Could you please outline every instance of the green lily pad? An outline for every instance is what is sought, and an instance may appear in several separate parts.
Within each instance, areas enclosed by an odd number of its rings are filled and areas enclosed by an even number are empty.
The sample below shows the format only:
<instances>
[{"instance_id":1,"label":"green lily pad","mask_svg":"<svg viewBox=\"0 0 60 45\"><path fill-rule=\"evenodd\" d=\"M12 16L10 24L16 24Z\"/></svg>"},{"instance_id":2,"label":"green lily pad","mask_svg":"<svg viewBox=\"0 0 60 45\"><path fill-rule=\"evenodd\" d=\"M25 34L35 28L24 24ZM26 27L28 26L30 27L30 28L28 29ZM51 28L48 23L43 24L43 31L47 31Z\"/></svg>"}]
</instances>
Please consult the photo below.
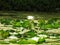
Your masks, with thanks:
<instances>
[{"instance_id":1,"label":"green lily pad","mask_svg":"<svg viewBox=\"0 0 60 45\"><path fill-rule=\"evenodd\" d=\"M39 44L45 42L45 38L39 38L38 42Z\"/></svg>"}]
</instances>

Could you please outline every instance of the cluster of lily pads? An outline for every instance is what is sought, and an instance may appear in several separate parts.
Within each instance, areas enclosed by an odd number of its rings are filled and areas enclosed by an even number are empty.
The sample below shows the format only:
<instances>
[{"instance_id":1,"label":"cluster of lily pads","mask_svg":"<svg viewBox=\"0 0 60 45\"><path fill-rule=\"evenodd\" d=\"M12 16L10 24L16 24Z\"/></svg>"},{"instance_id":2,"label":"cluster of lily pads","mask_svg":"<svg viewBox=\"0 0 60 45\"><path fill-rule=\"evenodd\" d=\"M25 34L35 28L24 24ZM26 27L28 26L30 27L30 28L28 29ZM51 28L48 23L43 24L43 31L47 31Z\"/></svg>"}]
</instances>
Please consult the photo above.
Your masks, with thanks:
<instances>
[{"instance_id":1,"label":"cluster of lily pads","mask_svg":"<svg viewBox=\"0 0 60 45\"><path fill-rule=\"evenodd\" d=\"M15 20L11 19L0 19L1 24L8 25L12 25L13 27L17 27L30 28L30 30L33 26L38 27L41 29L46 29L50 28L48 29L59 28L60 26L60 20L59 22L58 18L52 18L47 20L43 19L33 20L24 19L26 20L18 19L13 19Z\"/></svg>"},{"instance_id":2,"label":"cluster of lily pads","mask_svg":"<svg viewBox=\"0 0 60 45\"><path fill-rule=\"evenodd\" d=\"M8 29L8 30L0 29L0 43L2 43L3 44L4 43L5 44L5 43L14 43L15 44L16 43L16 44L39 44L45 42L45 40L49 36L41 34L44 33L43 31L42 33L40 32L42 30L46 31L46 30L49 30L49 29L57 29L60 28L60 23L59 20L57 18L51 18L51 19L45 20L45 19L38 19L38 20L28 20L28 19L24 19L24 20L23 19L7 19L7 18L2 18L2 19L0 19L0 23L5 25L4 26L8 26L8 25L11 25L12 28L14 29ZM14 30L15 29L15 30Z\"/></svg>"},{"instance_id":3,"label":"cluster of lily pads","mask_svg":"<svg viewBox=\"0 0 60 45\"><path fill-rule=\"evenodd\" d=\"M10 30L2 31L4 30L0 30L0 43L3 44L11 44L9 43L18 44L36 44L45 42L45 38L38 37L35 33L36 32L31 31L27 32L28 33L20 34L18 31L18 33L12 30L8 31Z\"/></svg>"}]
</instances>

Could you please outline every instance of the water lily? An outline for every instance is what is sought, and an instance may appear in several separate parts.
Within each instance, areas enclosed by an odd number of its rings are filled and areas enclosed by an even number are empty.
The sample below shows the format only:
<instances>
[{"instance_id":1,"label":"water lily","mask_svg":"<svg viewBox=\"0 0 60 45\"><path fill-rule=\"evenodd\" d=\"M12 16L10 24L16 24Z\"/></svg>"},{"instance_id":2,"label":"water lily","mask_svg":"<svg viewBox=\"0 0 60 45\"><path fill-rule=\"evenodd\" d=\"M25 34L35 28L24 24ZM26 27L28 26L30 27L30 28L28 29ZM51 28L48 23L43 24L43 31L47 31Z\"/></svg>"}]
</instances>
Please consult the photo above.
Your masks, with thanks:
<instances>
[{"instance_id":1,"label":"water lily","mask_svg":"<svg viewBox=\"0 0 60 45\"><path fill-rule=\"evenodd\" d=\"M34 19L34 16L27 16L27 19Z\"/></svg>"},{"instance_id":2,"label":"water lily","mask_svg":"<svg viewBox=\"0 0 60 45\"><path fill-rule=\"evenodd\" d=\"M54 36L50 36L50 38L57 38Z\"/></svg>"},{"instance_id":3,"label":"water lily","mask_svg":"<svg viewBox=\"0 0 60 45\"><path fill-rule=\"evenodd\" d=\"M31 39L36 41L37 43L39 38L40 37L35 37L31 38Z\"/></svg>"},{"instance_id":4,"label":"water lily","mask_svg":"<svg viewBox=\"0 0 60 45\"><path fill-rule=\"evenodd\" d=\"M23 30L25 28L21 27L20 26L20 30Z\"/></svg>"},{"instance_id":5,"label":"water lily","mask_svg":"<svg viewBox=\"0 0 60 45\"><path fill-rule=\"evenodd\" d=\"M41 35L37 35L42 38L47 38L47 35L39 34Z\"/></svg>"},{"instance_id":6,"label":"water lily","mask_svg":"<svg viewBox=\"0 0 60 45\"><path fill-rule=\"evenodd\" d=\"M9 39L19 39L15 36L10 36Z\"/></svg>"},{"instance_id":7,"label":"water lily","mask_svg":"<svg viewBox=\"0 0 60 45\"><path fill-rule=\"evenodd\" d=\"M5 39L3 40L9 43L9 39Z\"/></svg>"},{"instance_id":8,"label":"water lily","mask_svg":"<svg viewBox=\"0 0 60 45\"><path fill-rule=\"evenodd\" d=\"M19 34L15 32L14 31L13 35Z\"/></svg>"}]
</instances>

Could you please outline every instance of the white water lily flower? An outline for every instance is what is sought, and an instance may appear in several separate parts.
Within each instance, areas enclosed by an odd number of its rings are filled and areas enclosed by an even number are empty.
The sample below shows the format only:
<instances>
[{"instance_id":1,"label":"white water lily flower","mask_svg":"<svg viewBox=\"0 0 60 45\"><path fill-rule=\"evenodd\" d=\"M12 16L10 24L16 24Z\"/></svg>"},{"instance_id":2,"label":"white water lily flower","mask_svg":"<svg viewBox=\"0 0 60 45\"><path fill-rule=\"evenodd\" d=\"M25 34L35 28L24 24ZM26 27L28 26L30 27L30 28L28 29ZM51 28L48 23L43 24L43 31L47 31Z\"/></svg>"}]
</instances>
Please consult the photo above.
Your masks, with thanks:
<instances>
[{"instance_id":1,"label":"white water lily flower","mask_svg":"<svg viewBox=\"0 0 60 45\"><path fill-rule=\"evenodd\" d=\"M1 27L1 29L6 30L10 29L9 30L14 29L11 27L3 27L5 26Z\"/></svg>"},{"instance_id":2,"label":"white water lily flower","mask_svg":"<svg viewBox=\"0 0 60 45\"><path fill-rule=\"evenodd\" d=\"M34 19L34 16L27 16L27 19Z\"/></svg>"},{"instance_id":3,"label":"white water lily flower","mask_svg":"<svg viewBox=\"0 0 60 45\"><path fill-rule=\"evenodd\" d=\"M20 27L21 30L25 28L21 27Z\"/></svg>"},{"instance_id":4,"label":"white water lily flower","mask_svg":"<svg viewBox=\"0 0 60 45\"><path fill-rule=\"evenodd\" d=\"M8 42L10 40L8 39L4 39L4 41Z\"/></svg>"},{"instance_id":5,"label":"white water lily flower","mask_svg":"<svg viewBox=\"0 0 60 45\"><path fill-rule=\"evenodd\" d=\"M41 35L37 35L42 38L47 38L47 35L39 34Z\"/></svg>"},{"instance_id":6,"label":"white water lily flower","mask_svg":"<svg viewBox=\"0 0 60 45\"><path fill-rule=\"evenodd\" d=\"M8 39L3 40L8 43L9 43L10 40Z\"/></svg>"},{"instance_id":7,"label":"white water lily flower","mask_svg":"<svg viewBox=\"0 0 60 45\"><path fill-rule=\"evenodd\" d=\"M14 32L13 35L17 34L19 33Z\"/></svg>"},{"instance_id":8,"label":"white water lily flower","mask_svg":"<svg viewBox=\"0 0 60 45\"><path fill-rule=\"evenodd\" d=\"M15 32L11 33L10 31L11 36L12 35L19 34Z\"/></svg>"},{"instance_id":9,"label":"white water lily flower","mask_svg":"<svg viewBox=\"0 0 60 45\"><path fill-rule=\"evenodd\" d=\"M9 34L14 34L10 32L9 32Z\"/></svg>"},{"instance_id":10,"label":"white water lily flower","mask_svg":"<svg viewBox=\"0 0 60 45\"><path fill-rule=\"evenodd\" d=\"M5 25L0 23L0 27L5 27L3 26Z\"/></svg>"},{"instance_id":11,"label":"white water lily flower","mask_svg":"<svg viewBox=\"0 0 60 45\"><path fill-rule=\"evenodd\" d=\"M8 38L13 39L19 39L15 36L11 36Z\"/></svg>"},{"instance_id":12,"label":"white water lily flower","mask_svg":"<svg viewBox=\"0 0 60 45\"><path fill-rule=\"evenodd\" d=\"M50 36L50 38L57 38L54 36Z\"/></svg>"},{"instance_id":13,"label":"white water lily flower","mask_svg":"<svg viewBox=\"0 0 60 45\"><path fill-rule=\"evenodd\" d=\"M39 38L40 37L35 37L31 38L31 39L36 41L37 43Z\"/></svg>"},{"instance_id":14,"label":"white water lily flower","mask_svg":"<svg viewBox=\"0 0 60 45\"><path fill-rule=\"evenodd\" d=\"M24 32L19 32L20 34L24 34Z\"/></svg>"},{"instance_id":15,"label":"white water lily flower","mask_svg":"<svg viewBox=\"0 0 60 45\"><path fill-rule=\"evenodd\" d=\"M19 33L19 34L23 34L31 30L25 30L20 32Z\"/></svg>"}]
</instances>

